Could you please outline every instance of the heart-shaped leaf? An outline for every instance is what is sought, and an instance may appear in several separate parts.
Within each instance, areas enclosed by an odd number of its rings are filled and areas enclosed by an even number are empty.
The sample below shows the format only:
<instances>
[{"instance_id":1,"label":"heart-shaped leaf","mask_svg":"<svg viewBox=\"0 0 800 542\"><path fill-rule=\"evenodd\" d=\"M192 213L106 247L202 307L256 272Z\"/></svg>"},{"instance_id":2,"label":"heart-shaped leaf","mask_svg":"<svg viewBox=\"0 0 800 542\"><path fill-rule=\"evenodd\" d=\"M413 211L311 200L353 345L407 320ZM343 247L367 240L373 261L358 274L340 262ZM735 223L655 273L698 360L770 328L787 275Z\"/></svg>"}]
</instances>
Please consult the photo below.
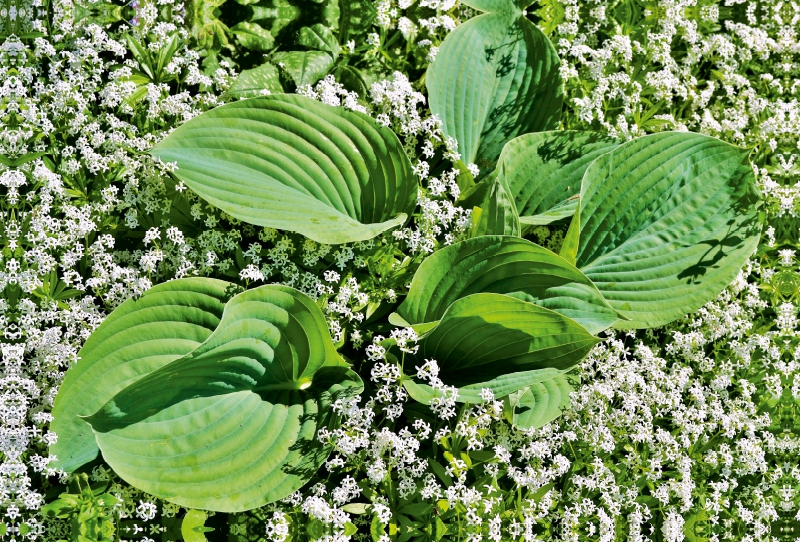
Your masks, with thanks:
<instances>
[{"instance_id":1,"label":"heart-shaped leaf","mask_svg":"<svg viewBox=\"0 0 800 542\"><path fill-rule=\"evenodd\" d=\"M315 474L330 450L317 442L315 436L318 426L334 427L336 422L329 404L339 395L360 392L361 382L336 353L323 314L311 299L294 289L277 285L267 285L241 293L228 302L218 327L201 346L119 392L97 412L86 419L92 426L104 458L117 474L133 486L186 507L229 512L248 510L280 499L301 487Z\"/></svg>"},{"instance_id":2,"label":"heart-shaped leaf","mask_svg":"<svg viewBox=\"0 0 800 542\"><path fill-rule=\"evenodd\" d=\"M498 168L502 167L510 190L522 218L545 213L560 203L580 193L582 180L584 172L597 157L617 147L622 141L593 132L563 130L526 134L512 140L504 147L498 162Z\"/></svg>"},{"instance_id":3,"label":"heart-shaped leaf","mask_svg":"<svg viewBox=\"0 0 800 542\"><path fill-rule=\"evenodd\" d=\"M527 240L508 236L482 236L444 247L425 259L413 277L409 293L397 310L400 317L410 324L419 324L439 320L454 302L469 295L484 292L510 295L560 313L574 320L594 334L609 328L619 317L591 281L578 269L559 256Z\"/></svg>"},{"instance_id":4,"label":"heart-shaped leaf","mask_svg":"<svg viewBox=\"0 0 800 542\"><path fill-rule=\"evenodd\" d=\"M255 23L243 21L237 24L230 29L241 46L255 51L266 52L272 50L275 46L275 41L273 35L266 29Z\"/></svg>"},{"instance_id":5,"label":"heart-shaped leaf","mask_svg":"<svg viewBox=\"0 0 800 542\"><path fill-rule=\"evenodd\" d=\"M178 162L177 176L203 198L232 216L249 223L298 232L318 242L332 244L366 240L403 223L416 204L417 186L409 161L396 135L366 115L326 105L303 96L280 94L231 103L207 112L182 125L150 151L165 162Z\"/></svg>"},{"instance_id":6,"label":"heart-shaped leaf","mask_svg":"<svg viewBox=\"0 0 800 542\"><path fill-rule=\"evenodd\" d=\"M581 194L581 229L577 265L597 286L612 306L631 320L615 324L621 328L642 328L662 325L693 311L715 298L735 277L756 248L762 230L757 215L758 198L753 189L754 178L747 151L711 137L698 134L675 132L650 135L630 141L596 159L585 172Z\"/></svg>"},{"instance_id":7,"label":"heart-shaped leaf","mask_svg":"<svg viewBox=\"0 0 800 542\"><path fill-rule=\"evenodd\" d=\"M235 286L227 282L206 278L187 278L168 282L152 288L139 298L126 301L110 314L90 337L78 354L79 362L68 370L54 402L51 429L58 434L58 440L49 450L59 458L56 466L70 472L96 458L99 450L90 426L77 416L90 414L100 408L117 393L139 379L192 351L210 336L219 323L225 303L235 292Z\"/></svg>"},{"instance_id":8,"label":"heart-shaped leaf","mask_svg":"<svg viewBox=\"0 0 800 542\"><path fill-rule=\"evenodd\" d=\"M560 118L563 93L556 51L546 36L532 23L518 13L505 12L480 15L461 25L447 36L427 72L426 79L431 111L441 119L443 132L457 140L463 163L475 163L484 171L492 170L506 142L522 134L557 128Z\"/></svg>"},{"instance_id":9,"label":"heart-shaped leaf","mask_svg":"<svg viewBox=\"0 0 800 542\"><path fill-rule=\"evenodd\" d=\"M459 299L449 307L436 327L422 339L417 355L418 359L436 359L440 368L439 376L446 384L461 387L488 381L510 373L550 368L565 371L575 366L599 340L573 320L558 313L506 295L490 293L478 293Z\"/></svg>"},{"instance_id":10,"label":"heart-shaped leaf","mask_svg":"<svg viewBox=\"0 0 800 542\"><path fill-rule=\"evenodd\" d=\"M331 53L335 59L339 57L340 47L338 41L329 28L321 24L317 23L309 27L302 27L299 32L298 43L304 46L321 51L326 51Z\"/></svg>"},{"instance_id":11,"label":"heart-shaped leaf","mask_svg":"<svg viewBox=\"0 0 800 542\"><path fill-rule=\"evenodd\" d=\"M374 3L370 0L349 0L340 4L341 13L340 20L339 43L345 43L352 39L356 40L367 35L377 14Z\"/></svg>"}]
</instances>

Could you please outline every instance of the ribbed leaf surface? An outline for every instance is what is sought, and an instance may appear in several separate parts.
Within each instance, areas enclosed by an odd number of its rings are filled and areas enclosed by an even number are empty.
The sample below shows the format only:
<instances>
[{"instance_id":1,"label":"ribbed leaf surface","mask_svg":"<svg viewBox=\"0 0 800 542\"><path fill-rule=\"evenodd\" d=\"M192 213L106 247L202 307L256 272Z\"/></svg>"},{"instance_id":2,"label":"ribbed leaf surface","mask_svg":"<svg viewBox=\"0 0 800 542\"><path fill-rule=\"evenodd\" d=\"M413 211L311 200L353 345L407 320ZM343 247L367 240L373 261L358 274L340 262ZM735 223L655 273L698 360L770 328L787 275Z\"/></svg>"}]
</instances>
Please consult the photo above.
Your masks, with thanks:
<instances>
[{"instance_id":1,"label":"ribbed leaf surface","mask_svg":"<svg viewBox=\"0 0 800 542\"><path fill-rule=\"evenodd\" d=\"M434 359L438 361L441 379L447 384L459 387L486 381L515 372L550 368L566 370L576 365L599 340L574 321L556 312L502 294L478 293L458 300L449 307L439 324L423 339L417 356L421 359Z\"/></svg>"},{"instance_id":2,"label":"ribbed leaf surface","mask_svg":"<svg viewBox=\"0 0 800 542\"><path fill-rule=\"evenodd\" d=\"M410 163L394 133L363 114L329 106L303 96L280 94L231 103L204 113L181 126L150 151L165 162L178 162L177 177L204 199L234 217L249 223L297 232L321 243L342 243L369 239L404 222L415 206L417 187Z\"/></svg>"},{"instance_id":3,"label":"ribbed leaf surface","mask_svg":"<svg viewBox=\"0 0 800 542\"><path fill-rule=\"evenodd\" d=\"M186 356L172 362L116 394L111 400L86 420L91 424L104 458L119 476L135 487L186 507L232 512L251 509L284 497L308 482L329 452L314 439L318 427L334 423L328 405L336 394L360 391L360 380L346 366L334 349L323 314L309 297L291 288L270 284L241 293L227 303L220 325L206 341Z\"/></svg>"},{"instance_id":4,"label":"ribbed leaf surface","mask_svg":"<svg viewBox=\"0 0 800 542\"><path fill-rule=\"evenodd\" d=\"M545 35L532 23L517 12L488 13L471 19L457 28L446 37L434 61L428 68L426 79L431 111L442 120L444 133L457 139L462 162L475 163L484 171L492 170L506 142L522 134L557 128L560 118L563 91L558 70L559 62L555 49Z\"/></svg>"},{"instance_id":5,"label":"ribbed leaf surface","mask_svg":"<svg viewBox=\"0 0 800 542\"><path fill-rule=\"evenodd\" d=\"M482 236L442 248L426 259L415 273L408 295L396 312L411 325L439 320L451 304L469 295L484 292L510 295L560 313L578 322L594 335L611 326L617 319L617 314L589 279L582 272L559 256L527 240L508 236Z\"/></svg>"},{"instance_id":6,"label":"ribbed leaf surface","mask_svg":"<svg viewBox=\"0 0 800 542\"><path fill-rule=\"evenodd\" d=\"M717 296L736 276L757 245L761 229L757 216L757 197L753 190L754 176L745 150L704 135L677 132L651 135L635 139L598 158L586 171L581 192L581 232L576 264L597 286L612 306L631 320L615 324L621 328L642 328L662 325L697 309Z\"/></svg>"},{"instance_id":7,"label":"ribbed leaf surface","mask_svg":"<svg viewBox=\"0 0 800 542\"><path fill-rule=\"evenodd\" d=\"M617 147L621 141L597 133L565 130L526 134L512 140L504 147L498 163L498 168L503 167L507 182L521 217L543 214L568 198L580 193L582 177L587 167L599 156Z\"/></svg>"},{"instance_id":8,"label":"ribbed leaf surface","mask_svg":"<svg viewBox=\"0 0 800 542\"><path fill-rule=\"evenodd\" d=\"M520 221L513 198L510 193L502 174L496 170L488 177L477 184L464 194L459 204L460 206L473 211L472 220L471 237L487 235L504 235L519 236L521 232Z\"/></svg>"},{"instance_id":9,"label":"ribbed leaf surface","mask_svg":"<svg viewBox=\"0 0 800 542\"><path fill-rule=\"evenodd\" d=\"M522 429L538 428L554 420L560 416L562 411L570 405L570 399L569 394L574 391L571 385L569 376L561 374L551 379L543 380L511 394L508 399L511 410L512 423Z\"/></svg>"},{"instance_id":10,"label":"ribbed leaf surface","mask_svg":"<svg viewBox=\"0 0 800 542\"><path fill-rule=\"evenodd\" d=\"M91 427L77 416L90 414L100 408L118 392L150 373L192 351L210 336L219 323L226 300L233 295L231 283L207 278L188 278L168 282L154 287L138 299L129 299L110 314L87 341L79 353L79 361L67 371L55 400L51 428L59 437L50 452L58 457L57 466L71 472L96 457L99 451Z\"/></svg>"}]
</instances>

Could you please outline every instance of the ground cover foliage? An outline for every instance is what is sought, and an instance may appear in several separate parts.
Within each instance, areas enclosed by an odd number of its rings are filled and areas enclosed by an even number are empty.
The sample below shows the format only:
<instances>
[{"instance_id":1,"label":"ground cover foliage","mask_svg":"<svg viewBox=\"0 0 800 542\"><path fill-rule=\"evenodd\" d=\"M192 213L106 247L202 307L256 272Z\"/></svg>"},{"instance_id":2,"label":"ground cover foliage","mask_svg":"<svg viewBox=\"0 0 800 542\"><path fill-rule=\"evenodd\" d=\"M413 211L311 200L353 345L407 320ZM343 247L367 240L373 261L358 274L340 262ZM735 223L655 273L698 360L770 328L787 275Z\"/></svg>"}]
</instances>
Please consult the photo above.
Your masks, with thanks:
<instances>
[{"instance_id":1,"label":"ground cover foliage","mask_svg":"<svg viewBox=\"0 0 800 542\"><path fill-rule=\"evenodd\" d=\"M0 319L2 330L1 540L439 541L516 540L788 541L800 538L798 278L800 7L791 2L722 0L506 1L133 0L130 4L65 0L5 0L1 14Z\"/></svg>"}]
</instances>

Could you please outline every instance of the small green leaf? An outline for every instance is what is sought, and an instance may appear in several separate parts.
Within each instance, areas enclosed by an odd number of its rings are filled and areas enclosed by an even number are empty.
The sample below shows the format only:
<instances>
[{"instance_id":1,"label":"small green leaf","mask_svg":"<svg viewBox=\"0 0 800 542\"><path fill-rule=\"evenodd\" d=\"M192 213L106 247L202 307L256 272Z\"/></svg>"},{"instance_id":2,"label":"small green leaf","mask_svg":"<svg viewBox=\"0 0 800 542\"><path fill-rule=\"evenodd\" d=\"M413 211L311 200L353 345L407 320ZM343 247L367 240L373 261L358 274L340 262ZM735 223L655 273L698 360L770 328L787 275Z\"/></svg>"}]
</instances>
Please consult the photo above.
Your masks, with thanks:
<instances>
[{"instance_id":1,"label":"small green leaf","mask_svg":"<svg viewBox=\"0 0 800 542\"><path fill-rule=\"evenodd\" d=\"M309 536L309 540L315 540L319 539L323 537L327 529L324 523L318 519L314 518L310 518L306 524L306 531Z\"/></svg>"},{"instance_id":2,"label":"small green leaf","mask_svg":"<svg viewBox=\"0 0 800 542\"><path fill-rule=\"evenodd\" d=\"M274 38L270 32L256 23L243 21L238 23L230 29L239 44L244 47L253 51L266 52L272 50L275 46Z\"/></svg>"},{"instance_id":3,"label":"small green leaf","mask_svg":"<svg viewBox=\"0 0 800 542\"><path fill-rule=\"evenodd\" d=\"M520 236L521 230L519 218L514 201L509 192L508 187L501 172L495 171L488 177L468 191L463 195L459 205L468 209L473 209L473 224L471 232L472 238L484 235L501 235Z\"/></svg>"},{"instance_id":4,"label":"small green leaf","mask_svg":"<svg viewBox=\"0 0 800 542\"><path fill-rule=\"evenodd\" d=\"M372 537L373 542L379 542L384 535L385 537L386 525L381 522L380 521L377 514L373 516L373 518L370 524L370 533Z\"/></svg>"},{"instance_id":5,"label":"small green leaf","mask_svg":"<svg viewBox=\"0 0 800 542\"><path fill-rule=\"evenodd\" d=\"M331 53L335 61L338 56L340 51L340 47L336 38L328 27L318 23L308 27L302 27L299 32L298 43L303 46Z\"/></svg>"},{"instance_id":6,"label":"small green leaf","mask_svg":"<svg viewBox=\"0 0 800 542\"><path fill-rule=\"evenodd\" d=\"M339 42L343 44L351 40L355 41L366 36L371 29L373 21L377 14L374 2L370 0L349 0L340 2L341 14L339 36Z\"/></svg>"},{"instance_id":7,"label":"small green leaf","mask_svg":"<svg viewBox=\"0 0 800 542\"><path fill-rule=\"evenodd\" d=\"M282 93L283 89L280 82L280 78L278 70L275 66L267 62L256 68L242 71L227 92L228 95L233 98L249 98L262 96L268 94Z\"/></svg>"},{"instance_id":8,"label":"small green leaf","mask_svg":"<svg viewBox=\"0 0 800 542\"><path fill-rule=\"evenodd\" d=\"M367 513L367 507L370 505L367 503L351 503L343 506L342 508L345 512L358 515L362 515Z\"/></svg>"},{"instance_id":9,"label":"small green leaf","mask_svg":"<svg viewBox=\"0 0 800 542\"><path fill-rule=\"evenodd\" d=\"M579 245L580 237L580 207L577 207L573 216L568 230L565 236L559 255L572 265L575 265L576 261L576 257Z\"/></svg>"},{"instance_id":10,"label":"small green leaf","mask_svg":"<svg viewBox=\"0 0 800 542\"><path fill-rule=\"evenodd\" d=\"M358 533L358 528L351 522L347 521L344 525L344 536L347 537L351 537L356 534Z\"/></svg>"},{"instance_id":11,"label":"small green leaf","mask_svg":"<svg viewBox=\"0 0 800 542\"><path fill-rule=\"evenodd\" d=\"M283 68L289 75L297 86L308 85L314 84L325 76L332 67L334 63L334 59L329 53L321 51L293 51L289 52L282 52L274 54L272 58L274 63Z\"/></svg>"},{"instance_id":12,"label":"small green leaf","mask_svg":"<svg viewBox=\"0 0 800 542\"><path fill-rule=\"evenodd\" d=\"M14 159L8 157L0 154L0 164L4 165L11 168L17 168L27 163L42 157L46 155L47 153L43 151L38 152L33 152L24 154Z\"/></svg>"},{"instance_id":13,"label":"small green leaf","mask_svg":"<svg viewBox=\"0 0 800 542\"><path fill-rule=\"evenodd\" d=\"M207 539L204 533L214 529L205 527L205 522L207 519L207 514L202 511L194 509L190 509L184 517L181 526L181 533L185 542L206 542Z\"/></svg>"}]
</instances>

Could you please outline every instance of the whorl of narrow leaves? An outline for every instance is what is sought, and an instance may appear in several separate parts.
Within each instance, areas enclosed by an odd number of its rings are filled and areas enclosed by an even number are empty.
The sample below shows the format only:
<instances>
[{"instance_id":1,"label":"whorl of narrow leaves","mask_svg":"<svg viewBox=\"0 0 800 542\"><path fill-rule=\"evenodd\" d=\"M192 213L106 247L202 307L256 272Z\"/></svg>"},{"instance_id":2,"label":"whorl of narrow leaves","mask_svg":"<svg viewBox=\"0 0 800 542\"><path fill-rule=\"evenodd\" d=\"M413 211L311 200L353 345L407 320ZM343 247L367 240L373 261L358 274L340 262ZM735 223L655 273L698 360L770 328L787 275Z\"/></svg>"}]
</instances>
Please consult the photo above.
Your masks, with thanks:
<instances>
[{"instance_id":1,"label":"whorl of narrow leaves","mask_svg":"<svg viewBox=\"0 0 800 542\"><path fill-rule=\"evenodd\" d=\"M405 222L416 204L417 186L410 163L396 135L364 114L326 105L299 95L278 94L231 103L204 113L178 128L150 151L156 158L179 165L175 175L205 200L232 216L248 223L297 232L321 243L334 244L366 240Z\"/></svg>"},{"instance_id":2,"label":"whorl of narrow leaves","mask_svg":"<svg viewBox=\"0 0 800 542\"><path fill-rule=\"evenodd\" d=\"M734 278L756 248L761 231L752 169L748 161L748 151L708 136L689 133L661 133L632 140L596 159L585 172L581 193L581 229L576 264L596 285L611 306L631 320L616 323L619 328L642 328L662 325L693 311L715 298Z\"/></svg>"},{"instance_id":3,"label":"whorl of narrow leaves","mask_svg":"<svg viewBox=\"0 0 800 542\"><path fill-rule=\"evenodd\" d=\"M182 506L228 512L252 509L286 496L308 482L330 452L315 439L317 428L334 426L336 421L329 406L336 397L360 392L361 382L336 353L323 314L310 298L290 287L267 285L240 293L228 301L214 329L180 356L171 355L170 359L112 392L76 411L90 424L105 461L129 484ZM111 360L98 380L100 385L108 373L126 369L118 361L137 357L126 352L132 343L140 356L146 356L139 339L142 329L124 328L105 349ZM179 314L169 307L161 317L148 320L155 330L175 328ZM169 283L179 297L195 285L191 281L207 282L211 279L183 279ZM85 372L73 378L78 388L87 386ZM177 302L181 307L194 302L188 295ZM75 413L62 411L60 416L75 419Z\"/></svg>"}]
</instances>

